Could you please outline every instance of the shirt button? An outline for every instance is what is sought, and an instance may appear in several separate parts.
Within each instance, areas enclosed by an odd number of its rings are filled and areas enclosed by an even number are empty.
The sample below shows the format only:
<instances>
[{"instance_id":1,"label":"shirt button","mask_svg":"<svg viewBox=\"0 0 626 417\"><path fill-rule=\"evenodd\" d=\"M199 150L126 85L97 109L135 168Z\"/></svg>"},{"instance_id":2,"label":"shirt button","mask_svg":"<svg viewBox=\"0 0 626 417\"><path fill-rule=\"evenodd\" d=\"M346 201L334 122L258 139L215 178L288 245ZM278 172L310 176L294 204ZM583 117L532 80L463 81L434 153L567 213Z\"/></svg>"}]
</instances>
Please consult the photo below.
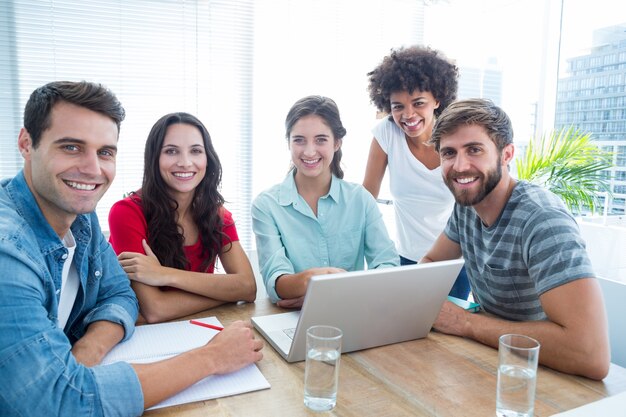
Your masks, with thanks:
<instances>
[{"instance_id":1,"label":"shirt button","mask_svg":"<svg viewBox=\"0 0 626 417\"><path fill-rule=\"evenodd\" d=\"M55 293L57 295L60 293L60 289L57 289Z\"/></svg>"},{"instance_id":2,"label":"shirt button","mask_svg":"<svg viewBox=\"0 0 626 417\"><path fill-rule=\"evenodd\" d=\"M67 254L63 254L61 258L64 260L67 259L68 255Z\"/></svg>"},{"instance_id":3,"label":"shirt button","mask_svg":"<svg viewBox=\"0 0 626 417\"><path fill-rule=\"evenodd\" d=\"M99 271L95 271L94 275L97 277L99 277L101 274L101 272Z\"/></svg>"}]
</instances>

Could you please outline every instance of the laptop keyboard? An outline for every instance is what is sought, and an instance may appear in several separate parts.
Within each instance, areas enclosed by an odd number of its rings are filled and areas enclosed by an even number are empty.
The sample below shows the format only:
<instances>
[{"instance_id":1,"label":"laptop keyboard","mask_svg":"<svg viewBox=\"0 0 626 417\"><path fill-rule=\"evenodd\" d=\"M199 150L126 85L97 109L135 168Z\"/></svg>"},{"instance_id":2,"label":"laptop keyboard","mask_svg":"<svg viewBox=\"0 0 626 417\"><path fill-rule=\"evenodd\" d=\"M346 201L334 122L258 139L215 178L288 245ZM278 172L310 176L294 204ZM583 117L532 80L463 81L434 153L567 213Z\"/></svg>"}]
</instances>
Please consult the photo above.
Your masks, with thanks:
<instances>
[{"instance_id":1,"label":"laptop keyboard","mask_svg":"<svg viewBox=\"0 0 626 417\"><path fill-rule=\"evenodd\" d=\"M293 340L293 339L295 332L296 328L290 328L286 329L283 329L283 331L289 338Z\"/></svg>"}]
</instances>

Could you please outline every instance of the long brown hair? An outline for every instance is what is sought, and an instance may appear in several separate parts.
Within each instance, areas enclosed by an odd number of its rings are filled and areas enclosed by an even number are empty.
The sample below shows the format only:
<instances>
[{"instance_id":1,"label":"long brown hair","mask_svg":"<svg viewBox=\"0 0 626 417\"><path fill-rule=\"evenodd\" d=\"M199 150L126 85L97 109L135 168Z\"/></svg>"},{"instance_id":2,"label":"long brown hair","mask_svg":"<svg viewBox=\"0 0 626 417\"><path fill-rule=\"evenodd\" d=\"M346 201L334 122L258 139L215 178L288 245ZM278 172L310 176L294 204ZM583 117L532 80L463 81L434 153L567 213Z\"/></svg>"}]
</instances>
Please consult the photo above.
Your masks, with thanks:
<instances>
[{"instance_id":1,"label":"long brown hair","mask_svg":"<svg viewBox=\"0 0 626 417\"><path fill-rule=\"evenodd\" d=\"M220 161L213 147L209 133L200 120L188 113L178 112L165 115L159 119L152 128L146 141L144 159L144 172L142 188L139 193L142 207L147 223L147 242L160 261L162 265L179 269L188 269L189 262L184 253L184 238L177 224L177 215L178 203L170 196L167 186L160 173L159 160L168 127L174 124L186 124L196 127L201 133L207 159L207 169L204 177L195 189L191 207L191 213L198 230L203 249L202 255L204 259L200 270L205 271L214 262L221 249L223 240L229 238L222 230L224 225L221 211L225 200L219 191L222 172Z\"/></svg>"}]
</instances>

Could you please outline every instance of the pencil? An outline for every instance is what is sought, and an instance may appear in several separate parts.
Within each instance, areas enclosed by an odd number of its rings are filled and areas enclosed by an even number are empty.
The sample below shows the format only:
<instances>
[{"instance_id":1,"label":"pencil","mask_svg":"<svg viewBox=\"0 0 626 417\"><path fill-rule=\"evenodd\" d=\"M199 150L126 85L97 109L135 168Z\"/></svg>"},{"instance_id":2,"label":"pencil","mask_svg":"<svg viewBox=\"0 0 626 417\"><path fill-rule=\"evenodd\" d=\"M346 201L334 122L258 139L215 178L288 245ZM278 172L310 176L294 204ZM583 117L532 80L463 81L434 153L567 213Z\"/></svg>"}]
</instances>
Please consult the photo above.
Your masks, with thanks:
<instances>
[{"instance_id":1,"label":"pencil","mask_svg":"<svg viewBox=\"0 0 626 417\"><path fill-rule=\"evenodd\" d=\"M190 320L190 323L196 325L200 326L205 327L219 331L223 330L223 327L218 326L210 324L195 320Z\"/></svg>"}]
</instances>

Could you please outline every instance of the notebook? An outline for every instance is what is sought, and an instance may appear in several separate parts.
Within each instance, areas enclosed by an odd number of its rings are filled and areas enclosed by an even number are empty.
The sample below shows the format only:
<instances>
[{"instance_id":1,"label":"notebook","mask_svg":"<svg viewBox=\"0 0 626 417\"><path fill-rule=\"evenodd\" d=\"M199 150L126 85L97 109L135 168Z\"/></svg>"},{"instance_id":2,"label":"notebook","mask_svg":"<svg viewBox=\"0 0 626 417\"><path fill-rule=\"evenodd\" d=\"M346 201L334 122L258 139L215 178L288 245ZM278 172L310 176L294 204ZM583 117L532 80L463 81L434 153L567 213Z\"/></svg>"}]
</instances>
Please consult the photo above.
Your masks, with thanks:
<instances>
[{"instance_id":1,"label":"notebook","mask_svg":"<svg viewBox=\"0 0 626 417\"><path fill-rule=\"evenodd\" d=\"M130 339L117 345L103 358L102 365L121 361L133 363L149 363L169 358L181 353L204 345L216 335L218 331L192 324L188 321L174 322L137 326L133 335ZM150 408L154 409L192 402L211 399L269 388L271 386L254 363L231 374L209 376L175 395ZM196 320L222 327L221 323L213 316Z\"/></svg>"},{"instance_id":2,"label":"notebook","mask_svg":"<svg viewBox=\"0 0 626 417\"><path fill-rule=\"evenodd\" d=\"M310 280L301 310L251 318L253 325L283 358L290 362L305 360L306 330L312 325L329 325L337 327L343 331L342 352L348 352L425 337L429 332L464 262L461 258L454 260L363 271L357 271L315 276Z\"/></svg>"}]
</instances>

